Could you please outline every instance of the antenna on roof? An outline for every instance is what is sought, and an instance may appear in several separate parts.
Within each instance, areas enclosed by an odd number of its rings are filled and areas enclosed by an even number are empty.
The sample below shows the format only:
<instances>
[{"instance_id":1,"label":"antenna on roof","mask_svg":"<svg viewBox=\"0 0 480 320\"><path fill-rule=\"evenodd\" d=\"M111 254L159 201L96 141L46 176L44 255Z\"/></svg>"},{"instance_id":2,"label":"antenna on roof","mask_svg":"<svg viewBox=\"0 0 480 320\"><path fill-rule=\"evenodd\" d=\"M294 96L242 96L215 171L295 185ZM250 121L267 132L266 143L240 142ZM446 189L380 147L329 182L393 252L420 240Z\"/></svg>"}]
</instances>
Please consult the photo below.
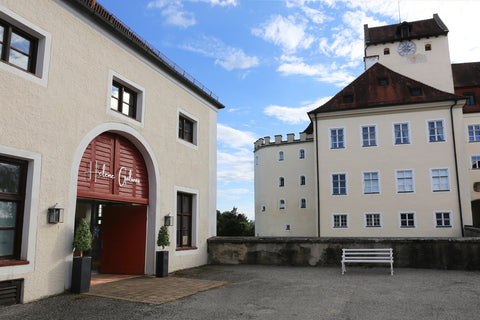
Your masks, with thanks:
<instances>
[{"instance_id":1,"label":"antenna on roof","mask_svg":"<svg viewBox=\"0 0 480 320\"><path fill-rule=\"evenodd\" d=\"M401 23L401 19L400 8L400 0L397 0L398 8L399 23Z\"/></svg>"}]
</instances>

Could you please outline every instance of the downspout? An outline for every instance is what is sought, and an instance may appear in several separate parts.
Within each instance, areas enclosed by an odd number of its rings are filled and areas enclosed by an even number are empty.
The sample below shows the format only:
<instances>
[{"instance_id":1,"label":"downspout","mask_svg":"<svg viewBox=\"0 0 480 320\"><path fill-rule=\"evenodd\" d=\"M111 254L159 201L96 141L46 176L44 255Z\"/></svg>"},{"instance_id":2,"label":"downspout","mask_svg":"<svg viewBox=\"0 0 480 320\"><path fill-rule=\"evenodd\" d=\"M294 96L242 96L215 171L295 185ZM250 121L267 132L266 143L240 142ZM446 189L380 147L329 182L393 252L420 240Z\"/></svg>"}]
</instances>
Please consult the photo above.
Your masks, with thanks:
<instances>
[{"instance_id":1,"label":"downspout","mask_svg":"<svg viewBox=\"0 0 480 320\"><path fill-rule=\"evenodd\" d=\"M315 112L315 138L316 158L316 170L317 190L317 211L318 231L318 237L320 237L320 200L319 179L319 163L318 142L318 128L317 115Z\"/></svg>"},{"instance_id":2,"label":"downspout","mask_svg":"<svg viewBox=\"0 0 480 320\"><path fill-rule=\"evenodd\" d=\"M456 99L454 104L450 106L450 113L452 130L453 146L455 165L456 179L457 189L457 193L459 204L460 221L461 225L461 232L463 238L464 236L463 215L461 197L459 178L458 165L456 148L455 131L453 115L453 107L457 105L457 101Z\"/></svg>"}]
</instances>

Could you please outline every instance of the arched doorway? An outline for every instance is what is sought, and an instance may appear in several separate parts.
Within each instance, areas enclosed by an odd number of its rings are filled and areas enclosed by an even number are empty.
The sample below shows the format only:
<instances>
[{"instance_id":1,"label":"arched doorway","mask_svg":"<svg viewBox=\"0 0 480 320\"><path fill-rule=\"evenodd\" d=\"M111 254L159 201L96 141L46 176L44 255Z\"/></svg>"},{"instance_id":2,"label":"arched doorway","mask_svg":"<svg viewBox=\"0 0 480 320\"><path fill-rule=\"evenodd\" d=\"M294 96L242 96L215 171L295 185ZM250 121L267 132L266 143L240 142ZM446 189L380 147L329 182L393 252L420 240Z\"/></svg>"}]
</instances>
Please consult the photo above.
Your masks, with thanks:
<instances>
[{"instance_id":1,"label":"arched doorway","mask_svg":"<svg viewBox=\"0 0 480 320\"><path fill-rule=\"evenodd\" d=\"M77 188L77 203L75 213L75 225L84 217L90 224L93 236L92 261L92 270L105 273L144 274L147 231L147 207L149 203L149 193L148 172L143 156L133 143L121 135L111 132L104 132L91 141L85 150L81 159L78 171Z\"/></svg>"}]
</instances>

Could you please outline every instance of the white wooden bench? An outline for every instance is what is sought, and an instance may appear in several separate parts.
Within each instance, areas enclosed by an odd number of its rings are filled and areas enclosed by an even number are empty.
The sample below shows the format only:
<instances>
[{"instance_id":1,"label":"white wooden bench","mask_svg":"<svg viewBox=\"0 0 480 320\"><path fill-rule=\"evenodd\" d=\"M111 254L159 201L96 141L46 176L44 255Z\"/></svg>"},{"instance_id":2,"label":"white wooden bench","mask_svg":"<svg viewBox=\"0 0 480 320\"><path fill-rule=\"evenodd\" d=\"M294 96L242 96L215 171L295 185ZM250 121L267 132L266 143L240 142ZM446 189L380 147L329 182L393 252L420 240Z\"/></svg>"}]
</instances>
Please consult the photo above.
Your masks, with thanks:
<instances>
[{"instance_id":1,"label":"white wooden bench","mask_svg":"<svg viewBox=\"0 0 480 320\"><path fill-rule=\"evenodd\" d=\"M393 275L393 252L392 248L378 249L348 249L342 248L342 276L346 271L345 263L390 263L391 275Z\"/></svg>"}]
</instances>

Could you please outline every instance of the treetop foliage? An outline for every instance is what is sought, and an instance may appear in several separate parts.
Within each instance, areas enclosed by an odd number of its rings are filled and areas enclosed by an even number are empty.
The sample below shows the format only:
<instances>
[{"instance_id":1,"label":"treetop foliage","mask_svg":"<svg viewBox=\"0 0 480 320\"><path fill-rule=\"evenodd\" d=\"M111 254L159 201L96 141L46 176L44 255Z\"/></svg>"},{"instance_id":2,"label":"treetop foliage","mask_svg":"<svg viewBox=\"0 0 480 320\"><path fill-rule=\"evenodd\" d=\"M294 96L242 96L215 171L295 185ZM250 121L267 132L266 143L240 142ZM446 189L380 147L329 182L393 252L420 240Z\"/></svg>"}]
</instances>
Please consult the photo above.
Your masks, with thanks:
<instances>
[{"instance_id":1,"label":"treetop foliage","mask_svg":"<svg viewBox=\"0 0 480 320\"><path fill-rule=\"evenodd\" d=\"M254 236L255 228L254 221L249 220L245 214L236 212L238 208L234 207L231 211L226 211L222 213L217 209L217 236Z\"/></svg>"}]
</instances>

